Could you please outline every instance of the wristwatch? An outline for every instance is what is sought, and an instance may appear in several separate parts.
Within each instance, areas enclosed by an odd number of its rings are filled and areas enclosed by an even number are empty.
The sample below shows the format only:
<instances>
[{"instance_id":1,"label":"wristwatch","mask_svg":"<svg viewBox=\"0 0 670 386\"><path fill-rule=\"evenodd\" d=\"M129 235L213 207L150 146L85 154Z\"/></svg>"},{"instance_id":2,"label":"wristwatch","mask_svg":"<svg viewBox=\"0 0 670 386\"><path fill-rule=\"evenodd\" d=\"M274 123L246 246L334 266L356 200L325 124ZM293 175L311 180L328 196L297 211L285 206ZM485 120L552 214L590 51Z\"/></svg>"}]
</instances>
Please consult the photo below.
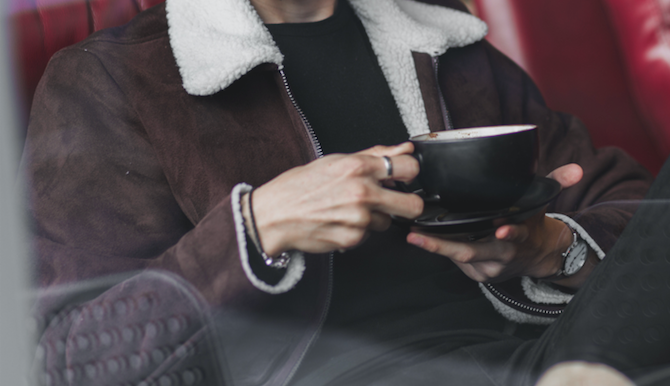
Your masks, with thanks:
<instances>
[{"instance_id":1,"label":"wristwatch","mask_svg":"<svg viewBox=\"0 0 670 386\"><path fill-rule=\"evenodd\" d=\"M579 235L575 229L566 224L572 233L573 237L573 241L566 251L561 254L563 258L563 267L556 273L547 277L541 278L538 280L551 281L555 281L569 277L577 273L585 264L588 257L588 244Z\"/></svg>"},{"instance_id":2,"label":"wristwatch","mask_svg":"<svg viewBox=\"0 0 670 386\"><path fill-rule=\"evenodd\" d=\"M579 235L576 230L569 227L573 235L573 242L562 255L564 260L562 269L551 278L555 280L569 277L577 273L584 265L588 257L588 244Z\"/></svg>"}]
</instances>

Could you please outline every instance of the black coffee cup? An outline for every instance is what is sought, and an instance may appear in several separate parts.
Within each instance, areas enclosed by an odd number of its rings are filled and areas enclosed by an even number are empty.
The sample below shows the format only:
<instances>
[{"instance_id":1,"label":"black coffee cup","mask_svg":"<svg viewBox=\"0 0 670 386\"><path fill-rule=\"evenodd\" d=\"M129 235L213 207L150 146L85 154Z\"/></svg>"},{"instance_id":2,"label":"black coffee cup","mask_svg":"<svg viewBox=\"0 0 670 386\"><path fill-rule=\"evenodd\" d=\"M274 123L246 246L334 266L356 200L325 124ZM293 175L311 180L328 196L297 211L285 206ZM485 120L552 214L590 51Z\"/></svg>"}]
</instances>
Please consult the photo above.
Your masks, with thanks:
<instances>
[{"instance_id":1,"label":"black coffee cup","mask_svg":"<svg viewBox=\"0 0 670 386\"><path fill-rule=\"evenodd\" d=\"M415 148L413 155L420 163L420 172L417 180L424 192L426 199L438 201L439 205L453 212L476 212L497 210L511 207L528 189L536 174L539 151L536 125L506 125L452 130L430 133L409 138Z\"/></svg>"}]
</instances>

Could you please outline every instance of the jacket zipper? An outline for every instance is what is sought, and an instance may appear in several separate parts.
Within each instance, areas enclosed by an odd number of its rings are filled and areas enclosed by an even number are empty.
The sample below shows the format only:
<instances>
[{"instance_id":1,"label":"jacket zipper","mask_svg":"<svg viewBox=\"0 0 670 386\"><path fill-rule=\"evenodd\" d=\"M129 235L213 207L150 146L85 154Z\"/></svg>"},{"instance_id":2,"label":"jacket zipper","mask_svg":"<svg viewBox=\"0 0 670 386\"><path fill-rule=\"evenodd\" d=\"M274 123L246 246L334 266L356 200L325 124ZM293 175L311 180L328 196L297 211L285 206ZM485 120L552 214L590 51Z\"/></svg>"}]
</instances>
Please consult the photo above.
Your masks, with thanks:
<instances>
[{"instance_id":1,"label":"jacket zipper","mask_svg":"<svg viewBox=\"0 0 670 386\"><path fill-rule=\"evenodd\" d=\"M295 374L303 360L308 350L320 334L329 310L333 288L333 270L334 252L330 252L328 258L328 285L326 291L326 298L324 307L320 315L316 328L309 339L298 359L283 383L282 386L286 386L291 380ZM306 117L301 109L298 105L291 91L285 74L282 68L278 70L280 74L286 91L292 104L298 113L306 130L310 138L316 158L320 158L324 156L322 148L314 131Z\"/></svg>"},{"instance_id":2,"label":"jacket zipper","mask_svg":"<svg viewBox=\"0 0 670 386\"><path fill-rule=\"evenodd\" d=\"M298 105L292 93L288 84L287 78L282 68L278 70L280 74L287 93L294 107L297 111L309 135L316 157L319 158L323 157L323 152L322 148L314 131L300 107Z\"/></svg>"},{"instance_id":3,"label":"jacket zipper","mask_svg":"<svg viewBox=\"0 0 670 386\"><path fill-rule=\"evenodd\" d=\"M563 310L547 310L536 307L530 306L510 298L501 293L494 287L489 283L484 283L486 289L498 299L504 303L515 306L534 313L538 314L542 314L547 316L556 317L560 316L563 312Z\"/></svg>"},{"instance_id":4,"label":"jacket zipper","mask_svg":"<svg viewBox=\"0 0 670 386\"><path fill-rule=\"evenodd\" d=\"M447 109L446 103L443 97L439 84L438 65L439 67L439 58L435 56L431 56L432 60L435 78L441 109L444 122L447 130L451 130L454 128Z\"/></svg>"}]
</instances>

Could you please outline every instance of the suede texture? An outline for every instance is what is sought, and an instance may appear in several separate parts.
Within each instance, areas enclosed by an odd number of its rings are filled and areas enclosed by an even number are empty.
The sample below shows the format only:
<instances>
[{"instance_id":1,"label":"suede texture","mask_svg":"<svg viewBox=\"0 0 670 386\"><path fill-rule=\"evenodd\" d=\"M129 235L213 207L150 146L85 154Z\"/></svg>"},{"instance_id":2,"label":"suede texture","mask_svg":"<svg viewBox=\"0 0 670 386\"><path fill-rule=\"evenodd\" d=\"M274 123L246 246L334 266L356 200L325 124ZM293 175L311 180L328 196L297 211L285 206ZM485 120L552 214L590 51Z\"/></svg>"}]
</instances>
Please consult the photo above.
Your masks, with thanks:
<instances>
[{"instance_id":1,"label":"suede texture","mask_svg":"<svg viewBox=\"0 0 670 386\"><path fill-rule=\"evenodd\" d=\"M169 43L164 4L143 13L126 26L94 33L89 39L55 54L38 89L32 112L24 164L32 186L30 199L37 238L39 284L46 285L73 281L131 269L160 267L185 276L213 304L239 301L241 292L264 298L246 279L240 266L229 198L233 185L242 182L257 186L291 168L315 159L313 146L297 111L293 107L274 65L260 65L222 91L210 96L191 96L184 91ZM541 143L540 176L566 163L577 162L586 170L583 181L562 193L548 210L571 214L607 252L635 210L619 201L643 198L652 177L618 149L594 149L580 120L547 109L537 89L523 71L487 43L481 42L462 48L451 48L439 59L437 84L432 60L426 53L413 56L432 131L445 127L438 91L438 84L455 128L500 124L533 123L539 126ZM310 258L309 265L326 265Z\"/></svg>"},{"instance_id":2,"label":"suede texture","mask_svg":"<svg viewBox=\"0 0 670 386\"><path fill-rule=\"evenodd\" d=\"M328 296L329 264L326 258L312 258L307 260L307 274L292 292L273 296L254 287L246 277L240 262L230 196L234 184L245 182L257 186L288 169L306 163L315 158L311 142L291 104L275 66L259 66L222 92L206 97L188 95L183 89L166 32L164 5L147 10L124 27L99 32L83 42L58 52L52 59L36 92L22 164L30 185L30 210L33 221L38 286L49 287L128 271L161 269L179 275L191 283L211 306L249 318L287 321L292 327L290 332L280 329L285 344L269 347L272 342L240 322L226 331L228 337L246 337L239 347L268 352L269 361L259 360L258 366L264 369L264 382L281 383L302 356L324 317ZM256 366L236 376L236 384L259 384Z\"/></svg>"},{"instance_id":3,"label":"suede texture","mask_svg":"<svg viewBox=\"0 0 670 386\"><path fill-rule=\"evenodd\" d=\"M559 197L548 206L547 211L568 214L579 223L606 253L611 247L635 211L635 200L641 199L649 188L652 178L646 170L618 148L594 149L587 129L579 119L564 113L554 112L547 108L539 91L529 77L513 62L486 42L479 42L466 47L451 49L440 58L439 80L454 127L458 128L504 124L534 124L538 126L540 142L540 156L537 175L545 176L558 167L570 163L578 163L584 170L584 176L578 184L562 192Z\"/></svg>"},{"instance_id":4,"label":"suede texture","mask_svg":"<svg viewBox=\"0 0 670 386\"><path fill-rule=\"evenodd\" d=\"M240 269L229 195L235 183L245 182L257 186L286 170L315 158L308 138L273 66L257 68L223 91L208 97L190 96L184 92L164 29L147 37L141 33L155 27L156 19L164 25L164 9L159 7L137 18L125 28L121 37L117 37L118 29L105 31L60 52L52 59L36 94L25 152L32 189L31 201L40 253L39 276L40 284L67 282L132 268L162 267L181 274L195 284L212 303L220 304L239 289L253 290ZM236 274L216 276L234 266ZM155 17L154 13L163 13L163 19Z\"/></svg>"}]
</instances>

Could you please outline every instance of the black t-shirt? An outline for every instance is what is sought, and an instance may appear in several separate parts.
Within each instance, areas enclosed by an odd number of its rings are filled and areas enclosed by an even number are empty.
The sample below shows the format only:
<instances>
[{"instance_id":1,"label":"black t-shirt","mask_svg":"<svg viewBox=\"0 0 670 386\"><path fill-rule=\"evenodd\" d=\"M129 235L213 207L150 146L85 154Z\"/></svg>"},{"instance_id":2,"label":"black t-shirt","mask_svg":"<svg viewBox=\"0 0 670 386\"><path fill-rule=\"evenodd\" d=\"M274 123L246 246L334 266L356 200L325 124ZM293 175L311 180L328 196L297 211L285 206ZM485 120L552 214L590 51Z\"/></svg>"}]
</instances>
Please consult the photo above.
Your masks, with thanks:
<instances>
[{"instance_id":1,"label":"black t-shirt","mask_svg":"<svg viewBox=\"0 0 670 386\"><path fill-rule=\"evenodd\" d=\"M378 144L393 145L408 140L408 135L387 83L376 59L361 23L355 16L348 3L344 1L339 3L333 16L322 21L311 23L287 24L271 24L267 26L284 57L284 71L292 94L315 132L325 154L334 153L352 153Z\"/></svg>"}]
</instances>

